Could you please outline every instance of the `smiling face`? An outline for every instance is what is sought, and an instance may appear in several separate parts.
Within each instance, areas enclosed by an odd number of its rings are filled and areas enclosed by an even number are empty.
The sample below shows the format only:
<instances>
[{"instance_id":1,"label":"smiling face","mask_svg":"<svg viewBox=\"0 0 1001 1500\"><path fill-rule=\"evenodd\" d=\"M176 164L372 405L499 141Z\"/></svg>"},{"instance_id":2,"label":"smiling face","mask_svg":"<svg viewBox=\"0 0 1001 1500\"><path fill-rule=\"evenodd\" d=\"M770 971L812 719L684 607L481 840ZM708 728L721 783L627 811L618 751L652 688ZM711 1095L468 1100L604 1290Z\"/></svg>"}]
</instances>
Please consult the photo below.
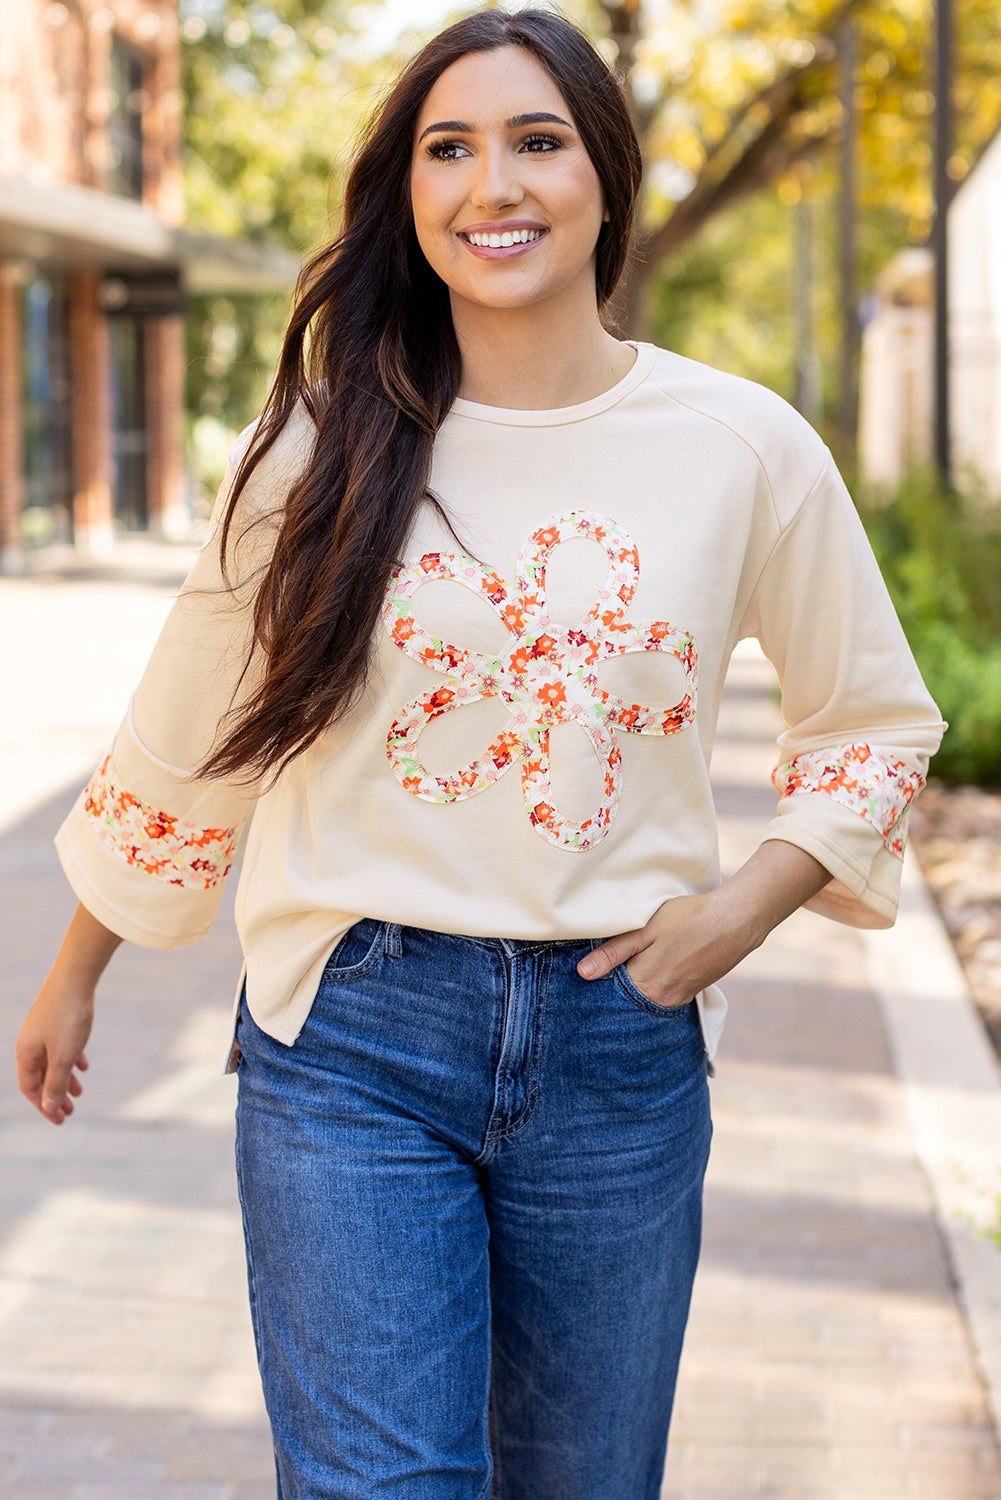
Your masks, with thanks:
<instances>
[{"instance_id":1,"label":"smiling face","mask_svg":"<svg viewBox=\"0 0 1001 1500\"><path fill-rule=\"evenodd\" d=\"M450 289L454 313L466 305L499 309L525 308L556 298L595 311L595 248L604 215L602 187L561 93L543 66L525 48L507 46L463 57L440 75L423 102L417 121L411 168L411 198L416 234L425 258Z\"/></svg>"}]
</instances>

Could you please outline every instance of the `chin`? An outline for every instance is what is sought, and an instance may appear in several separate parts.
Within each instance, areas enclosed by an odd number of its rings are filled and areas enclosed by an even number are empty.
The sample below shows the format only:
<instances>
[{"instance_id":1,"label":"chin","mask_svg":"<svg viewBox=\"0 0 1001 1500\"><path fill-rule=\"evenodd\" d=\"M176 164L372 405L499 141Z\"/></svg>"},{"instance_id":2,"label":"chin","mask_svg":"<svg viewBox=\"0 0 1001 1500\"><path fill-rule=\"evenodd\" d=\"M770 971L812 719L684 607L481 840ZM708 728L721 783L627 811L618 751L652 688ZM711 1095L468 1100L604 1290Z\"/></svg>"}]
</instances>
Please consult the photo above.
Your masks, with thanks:
<instances>
[{"instance_id":1,"label":"chin","mask_svg":"<svg viewBox=\"0 0 1001 1500\"><path fill-rule=\"evenodd\" d=\"M477 289L452 286L450 290L453 299L472 307L485 310L516 311L543 304L558 297L564 288L545 287Z\"/></svg>"}]
</instances>

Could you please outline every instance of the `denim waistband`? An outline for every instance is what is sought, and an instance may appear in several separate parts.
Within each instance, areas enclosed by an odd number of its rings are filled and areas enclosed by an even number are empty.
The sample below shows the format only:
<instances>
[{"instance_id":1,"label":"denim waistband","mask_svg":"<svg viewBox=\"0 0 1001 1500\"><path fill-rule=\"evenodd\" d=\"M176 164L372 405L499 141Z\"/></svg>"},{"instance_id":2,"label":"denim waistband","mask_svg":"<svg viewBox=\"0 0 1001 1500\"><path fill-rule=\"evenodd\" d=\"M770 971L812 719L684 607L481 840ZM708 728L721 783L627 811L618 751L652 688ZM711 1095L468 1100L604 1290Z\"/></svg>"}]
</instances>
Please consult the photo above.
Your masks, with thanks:
<instances>
[{"instance_id":1,"label":"denim waistband","mask_svg":"<svg viewBox=\"0 0 1001 1500\"><path fill-rule=\"evenodd\" d=\"M420 932L496 952L525 954L572 948L595 948L608 939L591 936L553 939L532 938L528 939L453 933L440 930L417 928L372 918L362 918L354 926L359 927L368 922L385 929L385 948L388 953L398 956L402 953L407 931Z\"/></svg>"}]
</instances>

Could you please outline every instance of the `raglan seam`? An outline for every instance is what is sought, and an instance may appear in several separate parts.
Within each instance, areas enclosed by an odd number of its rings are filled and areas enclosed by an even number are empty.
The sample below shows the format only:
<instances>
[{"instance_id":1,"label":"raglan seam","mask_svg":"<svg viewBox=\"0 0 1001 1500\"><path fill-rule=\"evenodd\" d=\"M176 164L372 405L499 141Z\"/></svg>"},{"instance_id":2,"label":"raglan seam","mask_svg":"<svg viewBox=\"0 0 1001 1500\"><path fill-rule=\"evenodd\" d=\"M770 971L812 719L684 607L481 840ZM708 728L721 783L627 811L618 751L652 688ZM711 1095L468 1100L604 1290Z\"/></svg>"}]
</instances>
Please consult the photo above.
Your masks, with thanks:
<instances>
[{"instance_id":1,"label":"raglan seam","mask_svg":"<svg viewBox=\"0 0 1001 1500\"><path fill-rule=\"evenodd\" d=\"M675 392L651 381L655 390L666 399L722 427L738 440L754 457L765 479L779 535L777 542L796 518L823 476L831 457L829 449L824 445L822 466L806 489L789 522L783 525L775 496L775 488L763 458L746 436L723 418L678 396Z\"/></svg>"},{"instance_id":2,"label":"raglan seam","mask_svg":"<svg viewBox=\"0 0 1001 1500\"><path fill-rule=\"evenodd\" d=\"M779 528L778 534L763 561L748 596L748 606L754 600L762 579L776 551L801 515L833 461L830 451L825 447L825 456L821 469L808 487L785 527L783 527L776 512L776 522ZM760 456L754 453L766 478L771 494L771 484ZM735 637L734 646L740 637ZM725 428L728 424L721 423ZM738 438L741 434L735 433Z\"/></svg>"}]
</instances>

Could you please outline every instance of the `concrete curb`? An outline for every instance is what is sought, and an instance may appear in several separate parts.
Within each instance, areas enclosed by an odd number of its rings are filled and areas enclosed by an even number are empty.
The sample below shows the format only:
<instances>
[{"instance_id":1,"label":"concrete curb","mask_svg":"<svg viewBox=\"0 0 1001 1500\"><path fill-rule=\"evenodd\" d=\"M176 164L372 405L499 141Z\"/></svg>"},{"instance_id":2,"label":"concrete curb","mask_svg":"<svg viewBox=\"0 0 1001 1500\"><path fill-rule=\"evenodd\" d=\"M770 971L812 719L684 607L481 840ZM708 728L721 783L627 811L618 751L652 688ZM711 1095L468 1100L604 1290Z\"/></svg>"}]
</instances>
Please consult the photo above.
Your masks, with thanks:
<instances>
[{"instance_id":1,"label":"concrete curb","mask_svg":"<svg viewBox=\"0 0 1001 1500\"><path fill-rule=\"evenodd\" d=\"M872 983L879 998L898 1077L905 1093L917 1155L929 1179L959 1298L979 1364L996 1430L1001 1431L1001 1246L996 1242L1001 1235L1001 1071L938 913L926 887L915 856L909 853L905 861L900 914L893 930L862 933Z\"/></svg>"}]
</instances>

